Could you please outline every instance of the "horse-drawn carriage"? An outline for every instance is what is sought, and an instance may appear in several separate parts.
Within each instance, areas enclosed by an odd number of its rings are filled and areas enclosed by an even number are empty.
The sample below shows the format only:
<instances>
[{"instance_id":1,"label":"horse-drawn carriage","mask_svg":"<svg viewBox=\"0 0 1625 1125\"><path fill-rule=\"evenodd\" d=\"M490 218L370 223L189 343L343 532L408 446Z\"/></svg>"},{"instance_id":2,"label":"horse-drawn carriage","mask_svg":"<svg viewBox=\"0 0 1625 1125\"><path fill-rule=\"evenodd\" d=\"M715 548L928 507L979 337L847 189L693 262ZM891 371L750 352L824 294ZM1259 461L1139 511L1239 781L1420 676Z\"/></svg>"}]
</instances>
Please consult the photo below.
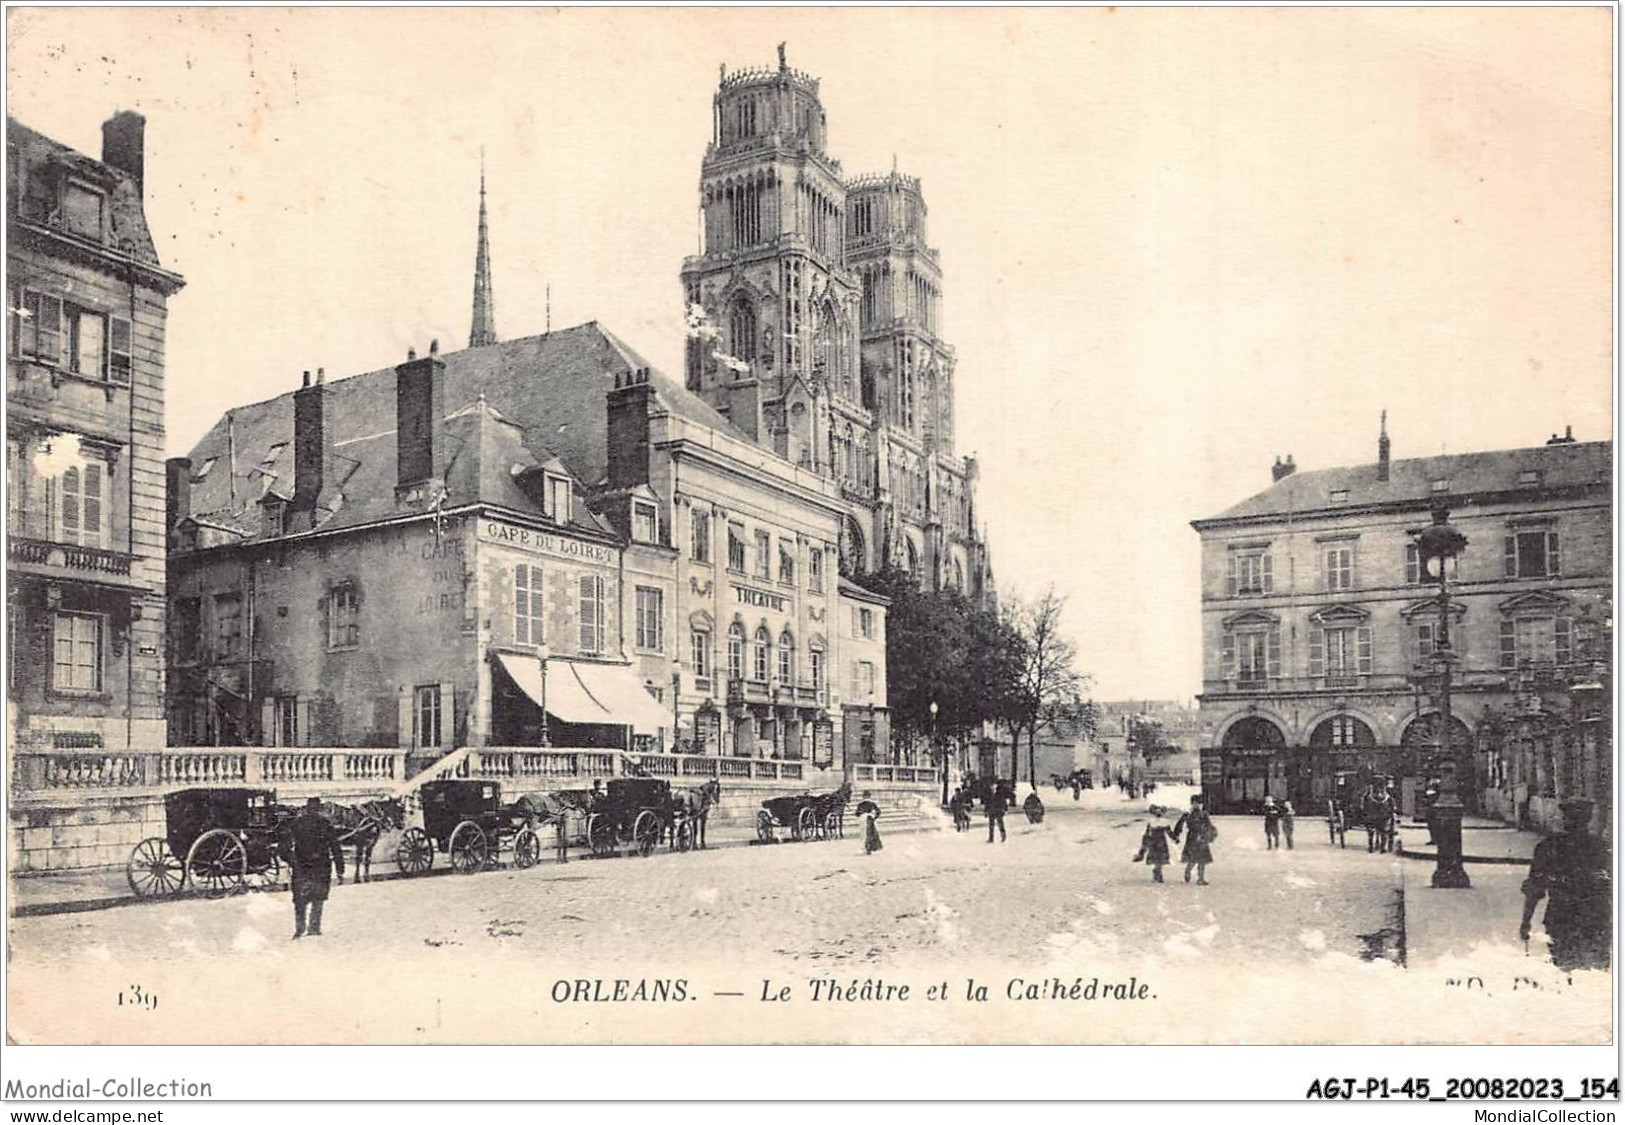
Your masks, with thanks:
<instances>
[{"instance_id":1,"label":"horse-drawn carriage","mask_svg":"<svg viewBox=\"0 0 1625 1125\"><path fill-rule=\"evenodd\" d=\"M165 794L165 836L144 839L134 848L127 864L127 881L138 898L174 894L188 887L213 898L245 890L251 877L262 886L274 886L280 878L278 832L290 812L277 804L275 791L243 788L196 788Z\"/></svg>"},{"instance_id":2,"label":"horse-drawn carriage","mask_svg":"<svg viewBox=\"0 0 1625 1125\"><path fill-rule=\"evenodd\" d=\"M809 793L771 798L763 801L757 815L757 833L759 842L776 842L778 829L788 829L790 840L803 841L821 838L826 839L843 836L845 808L851 797L851 783L843 783L837 790L822 794Z\"/></svg>"},{"instance_id":3,"label":"horse-drawn carriage","mask_svg":"<svg viewBox=\"0 0 1625 1125\"><path fill-rule=\"evenodd\" d=\"M530 868L540 861L541 841L535 826L538 812L526 798L504 805L499 782L471 779L430 780L417 787L422 809L422 827L407 828L396 851L398 869L409 875L423 874L432 867L436 850L448 856L453 870L470 875L495 865L504 847L511 849L513 867L520 869Z\"/></svg>"},{"instance_id":4,"label":"horse-drawn carriage","mask_svg":"<svg viewBox=\"0 0 1625 1125\"><path fill-rule=\"evenodd\" d=\"M641 856L647 856L665 839L670 838L672 850L687 851L695 845L694 826L681 811L681 802L674 798L670 784L665 778L619 777L609 779L602 794L594 802L585 820L585 841L594 856L605 856L617 852L624 843Z\"/></svg>"}]
</instances>

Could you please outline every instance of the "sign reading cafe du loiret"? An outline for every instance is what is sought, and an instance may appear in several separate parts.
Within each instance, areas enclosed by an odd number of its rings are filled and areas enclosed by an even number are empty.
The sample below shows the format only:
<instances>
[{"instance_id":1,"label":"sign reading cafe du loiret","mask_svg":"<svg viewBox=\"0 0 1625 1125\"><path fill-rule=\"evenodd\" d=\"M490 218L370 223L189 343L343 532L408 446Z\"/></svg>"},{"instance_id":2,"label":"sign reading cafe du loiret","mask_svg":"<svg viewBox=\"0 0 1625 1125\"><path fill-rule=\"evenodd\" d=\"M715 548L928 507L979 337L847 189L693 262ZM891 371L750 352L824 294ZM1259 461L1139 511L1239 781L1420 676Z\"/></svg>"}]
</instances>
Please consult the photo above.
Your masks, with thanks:
<instances>
[{"instance_id":1,"label":"sign reading cafe du loiret","mask_svg":"<svg viewBox=\"0 0 1625 1125\"><path fill-rule=\"evenodd\" d=\"M618 548L612 545L581 540L560 535L554 532L525 527L493 519L487 519L480 522L480 536L490 541L569 559L604 565L615 565Z\"/></svg>"}]
</instances>

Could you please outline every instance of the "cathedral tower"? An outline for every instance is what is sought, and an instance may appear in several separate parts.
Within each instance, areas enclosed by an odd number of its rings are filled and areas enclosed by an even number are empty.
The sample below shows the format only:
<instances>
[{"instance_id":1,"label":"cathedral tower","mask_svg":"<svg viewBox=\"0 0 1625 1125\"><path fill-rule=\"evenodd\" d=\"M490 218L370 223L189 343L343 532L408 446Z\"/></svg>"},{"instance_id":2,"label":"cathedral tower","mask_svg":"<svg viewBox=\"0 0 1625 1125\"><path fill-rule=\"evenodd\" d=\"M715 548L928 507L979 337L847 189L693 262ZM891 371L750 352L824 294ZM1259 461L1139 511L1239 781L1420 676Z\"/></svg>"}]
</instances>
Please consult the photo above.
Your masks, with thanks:
<instances>
[{"instance_id":1,"label":"cathedral tower","mask_svg":"<svg viewBox=\"0 0 1625 1125\"><path fill-rule=\"evenodd\" d=\"M483 153L480 180L475 272L469 347L480 347L498 343L494 323L494 299L492 293Z\"/></svg>"},{"instance_id":2,"label":"cathedral tower","mask_svg":"<svg viewBox=\"0 0 1625 1125\"><path fill-rule=\"evenodd\" d=\"M686 363L686 384L763 445L804 466L827 473L829 458L828 400L833 393L856 397L857 291L843 260L844 189L839 164L826 153L827 122L815 78L789 67L781 43L777 69L722 70L713 108L713 133L700 169L703 252L684 262L682 276L691 322L704 324L691 337Z\"/></svg>"}]
</instances>

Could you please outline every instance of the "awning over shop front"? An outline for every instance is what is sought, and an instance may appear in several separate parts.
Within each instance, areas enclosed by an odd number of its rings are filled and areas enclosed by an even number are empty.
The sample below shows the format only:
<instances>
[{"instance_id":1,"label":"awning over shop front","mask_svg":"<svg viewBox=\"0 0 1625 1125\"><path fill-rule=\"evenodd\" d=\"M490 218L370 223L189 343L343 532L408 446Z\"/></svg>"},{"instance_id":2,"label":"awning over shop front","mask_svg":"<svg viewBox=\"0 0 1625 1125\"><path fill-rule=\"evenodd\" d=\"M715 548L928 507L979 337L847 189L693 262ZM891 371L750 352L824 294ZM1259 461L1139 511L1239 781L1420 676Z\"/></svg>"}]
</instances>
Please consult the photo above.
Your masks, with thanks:
<instances>
[{"instance_id":1,"label":"awning over shop front","mask_svg":"<svg viewBox=\"0 0 1625 1125\"><path fill-rule=\"evenodd\" d=\"M586 663L556 658L548 660L545 669L539 659L505 652L498 657L504 669L522 691L549 714L567 723L628 725L638 734L653 735L668 725L668 716L629 666Z\"/></svg>"}]
</instances>

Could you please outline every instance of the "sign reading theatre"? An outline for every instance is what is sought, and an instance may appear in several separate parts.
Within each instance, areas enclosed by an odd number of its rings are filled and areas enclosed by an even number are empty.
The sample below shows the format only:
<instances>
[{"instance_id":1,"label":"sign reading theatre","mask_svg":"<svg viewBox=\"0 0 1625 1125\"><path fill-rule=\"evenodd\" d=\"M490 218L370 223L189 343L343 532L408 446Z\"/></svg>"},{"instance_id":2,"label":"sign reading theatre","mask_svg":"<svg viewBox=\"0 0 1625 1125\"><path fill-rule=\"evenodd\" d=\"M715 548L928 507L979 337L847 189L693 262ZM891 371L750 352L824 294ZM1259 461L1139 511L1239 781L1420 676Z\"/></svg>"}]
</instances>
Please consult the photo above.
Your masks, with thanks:
<instances>
[{"instance_id":1,"label":"sign reading theatre","mask_svg":"<svg viewBox=\"0 0 1625 1125\"><path fill-rule=\"evenodd\" d=\"M480 523L480 535L487 540L565 558L606 565L615 565L617 548L612 545L590 542L562 536L556 533L525 527L487 518Z\"/></svg>"},{"instance_id":2,"label":"sign reading theatre","mask_svg":"<svg viewBox=\"0 0 1625 1125\"><path fill-rule=\"evenodd\" d=\"M776 612L783 613L787 611L788 601L787 597L734 584L732 587L735 592L737 601L742 604L762 608L770 609Z\"/></svg>"}]
</instances>

